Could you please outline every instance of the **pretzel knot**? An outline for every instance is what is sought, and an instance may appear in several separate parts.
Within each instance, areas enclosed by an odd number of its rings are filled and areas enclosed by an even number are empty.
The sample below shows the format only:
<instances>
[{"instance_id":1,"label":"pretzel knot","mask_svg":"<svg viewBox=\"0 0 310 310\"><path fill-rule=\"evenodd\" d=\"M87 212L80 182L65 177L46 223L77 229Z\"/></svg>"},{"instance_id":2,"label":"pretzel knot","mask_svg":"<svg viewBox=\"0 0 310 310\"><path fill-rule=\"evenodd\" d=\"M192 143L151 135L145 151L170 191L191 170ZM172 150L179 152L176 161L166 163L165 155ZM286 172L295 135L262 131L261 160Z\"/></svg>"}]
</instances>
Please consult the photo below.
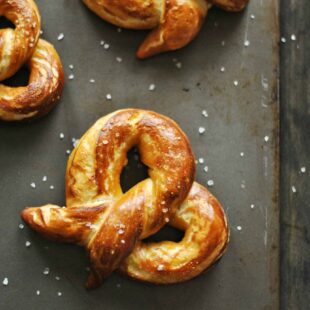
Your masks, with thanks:
<instances>
[{"instance_id":1,"label":"pretzel knot","mask_svg":"<svg viewBox=\"0 0 310 310\"><path fill-rule=\"evenodd\" d=\"M223 253L228 242L229 232L225 215L217 199L204 187L194 182L195 165L194 158L188 139L175 122L168 118L153 112L134 109L126 109L117 111L98 120L81 139L69 158L66 175L66 196L67 207L63 208L53 205L23 209L22 216L25 222L35 230L52 240L76 243L87 248L91 263L91 272L86 284L89 289L97 286L116 269L135 279L160 284L176 283L191 279L213 264ZM126 154L134 146L138 147L142 161L149 169L149 178L137 184L124 194L120 185L120 174L127 161ZM166 223L186 233L180 242L165 241L157 242L147 242L142 240L158 232Z\"/></svg>"},{"instance_id":2,"label":"pretzel knot","mask_svg":"<svg viewBox=\"0 0 310 310\"><path fill-rule=\"evenodd\" d=\"M137 55L138 58L145 58L163 52L178 49L185 46L195 38L199 32L209 9L214 5L228 11L237 12L243 10L250 0L145 0L82 0L88 8L105 20L117 26L132 29L154 29L147 37L138 50Z\"/></svg>"},{"instance_id":3,"label":"pretzel knot","mask_svg":"<svg viewBox=\"0 0 310 310\"><path fill-rule=\"evenodd\" d=\"M64 82L64 75L61 62L57 53L53 46L49 43L43 40L39 39L41 25L40 16L36 4L31 0L0 0L0 16L4 16L15 25L15 29L8 28L0 30L0 82L14 75L22 66L26 64L30 72L30 78L27 86L21 87L10 87L0 84L0 119L8 121L13 121L40 117L48 113L60 98Z\"/></svg>"}]
</instances>

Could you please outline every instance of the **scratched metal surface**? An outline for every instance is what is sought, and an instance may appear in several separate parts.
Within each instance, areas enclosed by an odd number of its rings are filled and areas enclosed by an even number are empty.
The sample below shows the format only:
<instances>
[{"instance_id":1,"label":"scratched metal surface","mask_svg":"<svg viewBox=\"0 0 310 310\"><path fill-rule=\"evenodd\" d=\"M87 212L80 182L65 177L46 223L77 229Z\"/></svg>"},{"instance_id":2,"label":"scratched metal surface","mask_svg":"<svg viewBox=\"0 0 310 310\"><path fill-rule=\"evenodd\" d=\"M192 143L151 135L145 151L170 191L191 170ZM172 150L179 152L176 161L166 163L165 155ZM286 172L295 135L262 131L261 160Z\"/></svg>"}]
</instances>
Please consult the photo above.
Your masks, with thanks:
<instances>
[{"instance_id":1,"label":"scratched metal surface","mask_svg":"<svg viewBox=\"0 0 310 310\"><path fill-rule=\"evenodd\" d=\"M8 286L0 286L0 309L276 309L278 305L278 206L277 202L278 176L278 122L277 75L278 58L277 47L278 28L277 23L277 0L265 1L253 0L244 13L234 15L218 10L212 10L198 38L188 48L141 62L134 58L134 52L146 33L133 31L118 32L116 28L102 21L86 9L80 1L68 0L47 1L39 0L38 4L42 15L44 33L43 37L54 43L63 61L67 77L73 72L74 80L67 80L61 104L46 118L30 124L0 124L0 185L1 205L0 228L0 279L9 278ZM204 164L197 164L197 181L206 185L208 180L214 180L212 191L221 201L228 215L231 229L231 240L227 253L215 268L187 283L165 287L138 283L115 274L97 290L89 292L84 289L87 261L84 250L73 246L50 243L26 228L19 230L19 212L26 206L54 203L64 205L64 175L67 158L66 149L72 149L71 139L80 137L100 116L123 107L135 107L152 109L174 118L189 136L197 158L204 158ZM125 181L127 185L141 174L141 168L135 167ZM107 51L99 45L103 39L111 46ZM182 63L181 70L176 67L173 58ZM153 92L147 89L152 82L157 86ZM63 32L65 36L62 41L57 41L57 36ZM198 135L200 125L206 129L204 134ZM51 268L49 275L42 274L45 267ZM105 100L108 93L112 95L112 101ZM58 136L61 132L66 136L62 141ZM244 40L249 40L250 46L244 46ZM122 57L122 63L116 62L116 57ZM208 118L202 115L203 110L207 110ZM68 68L69 64L75 65L73 71ZM47 176L47 182L42 182L42 176ZM35 182L36 188L31 188L30 182ZM32 242L30 247L25 246L26 241ZM209 169L207 173L203 170L206 165Z\"/></svg>"}]
</instances>

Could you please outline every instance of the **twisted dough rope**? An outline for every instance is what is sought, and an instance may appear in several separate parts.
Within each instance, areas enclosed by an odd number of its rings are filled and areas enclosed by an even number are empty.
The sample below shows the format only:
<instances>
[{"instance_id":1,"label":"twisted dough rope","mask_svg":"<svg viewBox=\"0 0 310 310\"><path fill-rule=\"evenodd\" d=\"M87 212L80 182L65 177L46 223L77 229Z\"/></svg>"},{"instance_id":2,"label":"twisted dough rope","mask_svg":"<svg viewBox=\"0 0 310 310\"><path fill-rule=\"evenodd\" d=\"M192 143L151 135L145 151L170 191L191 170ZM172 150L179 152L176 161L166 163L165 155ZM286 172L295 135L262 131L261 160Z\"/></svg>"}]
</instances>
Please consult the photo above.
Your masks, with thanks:
<instances>
[{"instance_id":1,"label":"twisted dough rope","mask_svg":"<svg viewBox=\"0 0 310 310\"><path fill-rule=\"evenodd\" d=\"M195 165L194 158L188 139L175 122L168 118L153 112L135 109L118 110L98 120L83 136L69 158L66 174L66 209L52 205L23 209L22 218L32 228L46 237L57 241L75 243L87 248L91 263L91 272L86 284L89 289L97 286L116 269L135 279L160 284L167 284L181 282L195 277L221 257L228 243L229 233L225 215L217 199L204 187L194 182ZM120 185L120 174L127 161L126 154L134 146L138 146L142 162L149 167L149 178L137 184L124 194ZM160 230L168 221L171 226L186 232L181 242L166 241L158 242L143 242L144 239Z\"/></svg>"},{"instance_id":2,"label":"twisted dough rope","mask_svg":"<svg viewBox=\"0 0 310 310\"><path fill-rule=\"evenodd\" d=\"M117 26L132 29L154 29L147 37L137 51L137 58L146 58L162 52L178 49L185 46L195 38L200 29L209 9L214 5L228 11L235 12L242 11L250 0L83 0L87 7L103 19Z\"/></svg>"},{"instance_id":3,"label":"twisted dough rope","mask_svg":"<svg viewBox=\"0 0 310 310\"><path fill-rule=\"evenodd\" d=\"M22 66L26 63L30 71L30 77L27 87L10 87L0 84L0 120L13 121L40 117L48 113L60 98L64 82L64 75L62 65L59 57L53 46L47 42L39 38L41 24L38 9L33 0L0 0L0 15L5 17L15 25L15 29L0 29L0 81L12 76Z\"/></svg>"}]
</instances>

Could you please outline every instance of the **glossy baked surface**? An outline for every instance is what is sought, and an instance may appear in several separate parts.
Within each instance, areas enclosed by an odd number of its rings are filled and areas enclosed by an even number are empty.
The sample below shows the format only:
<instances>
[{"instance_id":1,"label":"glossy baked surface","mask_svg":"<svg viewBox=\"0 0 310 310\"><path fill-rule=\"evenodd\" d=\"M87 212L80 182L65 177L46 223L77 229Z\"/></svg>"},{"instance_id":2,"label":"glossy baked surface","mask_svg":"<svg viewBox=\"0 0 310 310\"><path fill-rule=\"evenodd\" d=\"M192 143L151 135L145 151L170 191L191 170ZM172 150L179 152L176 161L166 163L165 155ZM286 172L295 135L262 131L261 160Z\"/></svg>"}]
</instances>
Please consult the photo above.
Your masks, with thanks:
<instances>
[{"instance_id":1,"label":"glossy baked surface","mask_svg":"<svg viewBox=\"0 0 310 310\"><path fill-rule=\"evenodd\" d=\"M91 262L91 273L87 282L87 287L92 288L97 286L116 269L138 280L161 284L177 283L191 279L213 264L222 254L227 244L229 235L225 214L216 198L204 187L194 182L195 165L192 151L188 139L175 122L157 113L138 109L127 109L117 111L98 120L84 135L69 158L66 177L67 208L51 205L25 209L22 213L23 219L34 229L48 238L56 241L77 243L87 248ZM127 161L127 152L134 146L138 147L142 161L149 169L149 178L137 184L124 194L120 185L120 174ZM181 242L164 241L155 243L142 241L156 232L167 224L186 232Z\"/></svg>"}]
</instances>

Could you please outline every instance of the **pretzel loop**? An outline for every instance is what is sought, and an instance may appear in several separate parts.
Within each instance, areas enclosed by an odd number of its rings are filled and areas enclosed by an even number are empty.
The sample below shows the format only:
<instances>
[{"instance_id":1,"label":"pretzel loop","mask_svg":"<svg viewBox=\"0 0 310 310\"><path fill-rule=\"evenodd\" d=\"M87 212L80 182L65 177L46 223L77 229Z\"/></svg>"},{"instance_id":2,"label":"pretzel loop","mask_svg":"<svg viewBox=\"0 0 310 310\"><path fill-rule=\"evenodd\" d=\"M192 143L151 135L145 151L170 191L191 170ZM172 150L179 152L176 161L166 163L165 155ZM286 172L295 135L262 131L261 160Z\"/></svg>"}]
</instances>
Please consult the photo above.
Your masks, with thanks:
<instances>
[{"instance_id":1,"label":"pretzel loop","mask_svg":"<svg viewBox=\"0 0 310 310\"><path fill-rule=\"evenodd\" d=\"M62 65L59 57L53 46L47 42L39 38L41 24L38 9L33 0L2 0L0 3L0 15L5 17L11 21L15 25L15 29L0 29L0 81L12 76L19 69L26 64L30 72L30 78L27 86L23 87L10 87L0 84L0 119L7 121L15 121L40 117L48 113L55 104L59 101L64 82L64 75Z\"/></svg>"},{"instance_id":2,"label":"pretzel loop","mask_svg":"<svg viewBox=\"0 0 310 310\"><path fill-rule=\"evenodd\" d=\"M69 159L66 177L67 209L49 205L38 208L27 208L22 213L23 219L34 229L51 239L66 242L72 242L85 246L88 250L91 262L91 272L86 285L90 288L98 286L112 272L117 269L136 279L156 283L173 283L191 279L208 267L222 255L228 241L228 230L225 216L219 203L206 189L197 183L193 183L195 168L194 158L187 137L173 121L161 115L149 111L129 109L115 112L97 121L82 138ZM136 145L140 152L142 162L149 168L149 178L137 184L124 194L120 185L120 174L127 161L127 151ZM167 223L186 232L182 242L165 241L158 243L146 243L142 240L158 231Z\"/></svg>"}]
</instances>

